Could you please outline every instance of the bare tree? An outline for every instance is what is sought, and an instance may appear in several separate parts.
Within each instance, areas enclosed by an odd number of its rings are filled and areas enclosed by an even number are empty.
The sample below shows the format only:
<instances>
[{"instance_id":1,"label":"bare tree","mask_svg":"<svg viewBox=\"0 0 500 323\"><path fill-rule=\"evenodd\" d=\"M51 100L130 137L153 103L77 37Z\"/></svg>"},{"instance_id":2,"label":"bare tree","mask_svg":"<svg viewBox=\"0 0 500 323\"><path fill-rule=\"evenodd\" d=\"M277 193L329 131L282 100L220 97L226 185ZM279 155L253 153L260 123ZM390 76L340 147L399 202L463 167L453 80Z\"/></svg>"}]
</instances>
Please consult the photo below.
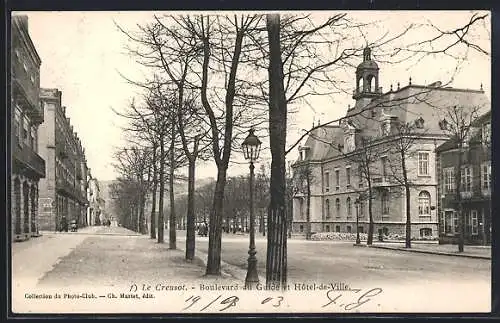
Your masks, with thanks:
<instances>
[{"instance_id":1,"label":"bare tree","mask_svg":"<svg viewBox=\"0 0 500 323\"><path fill-rule=\"evenodd\" d=\"M146 233L145 218L144 207L145 209L145 201L149 187L149 181L145 178L147 174L148 163L150 162L150 151L133 145L131 148L122 149L117 152L115 157L116 159L115 167L125 181L123 182L129 184L128 187L135 187L135 194L131 201L135 201L132 211L134 223L130 228L139 233ZM115 190L115 192L119 192L119 190Z\"/></svg>"},{"instance_id":2,"label":"bare tree","mask_svg":"<svg viewBox=\"0 0 500 323\"><path fill-rule=\"evenodd\" d=\"M406 214L405 237L405 248L411 248L411 188L413 183L409 176L407 161L416 156L415 145L419 139L421 139L425 133L423 119L417 119L414 123L402 122L393 125L387 144L389 156L386 162L390 169L390 173L384 175L388 181L393 182L403 187L406 203L405 216Z\"/></svg>"},{"instance_id":3,"label":"bare tree","mask_svg":"<svg viewBox=\"0 0 500 323\"><path fill-rule=\"evenodd\" d=\"M194 39L201 52L200 88L202 105L208 118L211 131L212 151L218 171L214 195L214 204L210 218L209 245L206 275L220 275L220 261L223 205L223 201L227 170L229 162L234 139L235 119L240 113L235 114L235 106L238 93L240 89L236 87L238 78L237 74L242 52L245 46L245 36L252 30L259 20L258 16L224 17L202 16L187 16L180 19L175 18L176 22L193 37L189 39ZM215 97L209 97L209 79L216 76L224 78L224 88L225 98L219 101L223 101L222 118L218 117L216 113L218 105ZM232 48L232 52L227 49Z\"/></svg>"}]
</instances>

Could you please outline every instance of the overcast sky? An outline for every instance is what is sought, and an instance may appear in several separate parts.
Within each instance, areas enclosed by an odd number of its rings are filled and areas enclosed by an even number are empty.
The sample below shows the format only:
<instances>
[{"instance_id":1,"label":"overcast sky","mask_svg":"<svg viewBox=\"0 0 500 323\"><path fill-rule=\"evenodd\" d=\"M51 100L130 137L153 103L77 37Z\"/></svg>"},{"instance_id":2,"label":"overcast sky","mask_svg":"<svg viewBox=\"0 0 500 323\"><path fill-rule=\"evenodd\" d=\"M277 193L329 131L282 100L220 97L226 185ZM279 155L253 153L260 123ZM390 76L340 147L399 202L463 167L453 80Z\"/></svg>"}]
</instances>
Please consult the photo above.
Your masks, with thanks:
<instances>
[{"instance_id":1,"label":"overcast sky","mask_svg":"<svg viewBox=\"0 0 500 323\"><path fill-rule=\"evenodd\" d=\"M133 78L140 79L141 75L137 66L127 55L125 49L126 37L116 28L114 21L127 30L134 30L137 24L150 22L154 12L23 12L29 16L29 33L42 60L41 71L41 86L47 88L57 88L62 91L62 104L67 107L66 111L86 150L88 164L94 176L101 180L113 180L116 174L111 164L113 152L124 143L121 128L125 122L116 117L111 108L122 111L139 90L130 85L120 76L119 72ZM447 81L456 68L456 61L440 56L429 58L417 65L401 63L396 65L380 63L380 85L386 90L400 82L402 86L406 86L411 75L413 84L428 84L438 80ZM348 12L361 21L379 20L384 29L395 33L410 22L430 21L444 29L465 24L470 16L470 12L368 12ZM304 128L310 128L313 120L325 121L342 117L345 113L348 105L354 105L351 95L341 94L334 97L324 97L312 99L298 109L299 113L293 116L294 126L290 128L288 139L290 143L300 135ZM462 88L479 89L481 84L490 98L490 73L491 63L489 57L469 51L469 59L461 64L451 86ZM215 177L216 169L212 162L197 167L197 177ZM486 31L475 40L490 51L489 35ZM235 165L230 167L229 175L247 173L248 167ZM379 37L381 30L375 27L367 36L371 42ZM329 12L316 12L319 18L323 19ZM351 77L353 89L355 84L353 68ZM298 154L292 153L290 158L295 159ZM239 156L241 152L234 152L232 156ZM429 35L420 35L423 39Z\"/></svg>"}]
</instances>

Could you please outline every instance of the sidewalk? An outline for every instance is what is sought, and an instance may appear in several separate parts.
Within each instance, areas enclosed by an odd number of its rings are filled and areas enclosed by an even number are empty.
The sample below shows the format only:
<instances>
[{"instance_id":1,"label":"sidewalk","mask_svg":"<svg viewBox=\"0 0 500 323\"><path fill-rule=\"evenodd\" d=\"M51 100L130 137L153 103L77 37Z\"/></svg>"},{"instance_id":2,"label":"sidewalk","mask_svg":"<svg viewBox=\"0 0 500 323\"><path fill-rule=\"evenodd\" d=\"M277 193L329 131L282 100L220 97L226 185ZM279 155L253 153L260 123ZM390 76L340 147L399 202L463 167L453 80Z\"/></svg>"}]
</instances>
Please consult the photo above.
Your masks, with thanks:
<instances>
[{"instance_id":1,"label":"sidewalk","mask_svg":"<svg viewBox=\"0 0 500 323\"><path fill-rule=\"evenodd\" d=\"M392 242L374 242L371 248L376 248L411 252L433 254L440 255L464 257L491 260L491 246L464 246L464 252L460 253L458 251L458 246L449 244L441 245L434 243L424 244L426 243L413 243L410 249L405 248L405 243L403 242L398 243Z\"/></svg>"},{"instance_id":2,"label":"sidewalk","mask_svg":"<svg viewBox=\"0 0 500 323\"><path fill-rule=\"evenodd\" d=\"M197 258L191 263L186 262L184 258L185 253L182 249L172 250L168 249L168 242L159 244L147 235L139 235L120 227L112 227L96 232L100 234L88 236L75 250L63 257L57 266L42 277L37 286L47 288L69 287L73 288L97 286L101 288L117 288L121 290L128 290L132 284L150 284L154 286L160 283L169 285L182 284L196 285L202 283L222 283L226 284L239 283L235 278L229 275L223 275L219 277L205 277L205 268L202 260Z\"/></svg>"},{"instance_id":3,"label":"sidewalk","mask_svg":"<svg viewBox=\"0 0 500 323\"><path fill-rule=\"evenodd\" d=\"M16 288L23 289L29 289L34 287L43 275L57 265L61 258L67 255L86 239L89 236L82 234L45 232L42 236L22 242L11 243L11 256L12 284L13 292ZM96 229L87 229L88 233Z\"/></svg>"}]
</instances>

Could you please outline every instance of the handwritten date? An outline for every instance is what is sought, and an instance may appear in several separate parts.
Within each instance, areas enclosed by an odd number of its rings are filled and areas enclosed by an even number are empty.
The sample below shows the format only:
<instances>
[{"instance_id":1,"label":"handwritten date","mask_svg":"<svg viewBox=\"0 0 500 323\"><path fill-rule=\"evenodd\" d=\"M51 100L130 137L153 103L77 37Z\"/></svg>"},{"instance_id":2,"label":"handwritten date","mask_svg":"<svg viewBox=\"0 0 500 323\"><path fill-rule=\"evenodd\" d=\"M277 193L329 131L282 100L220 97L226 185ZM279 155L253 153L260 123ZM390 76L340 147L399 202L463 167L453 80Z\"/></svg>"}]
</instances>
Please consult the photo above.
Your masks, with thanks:
<instances>
[{"instance_id":1,"label":"handwritten date","mask_svg":"<svg viewBox=\"0 0 500 323\"><path fill-rule=\"evenodd\" d=\"M184 302L189 304L182 309L186 310L194 306L196 307L195 304L199 303L199 307L197 307L201 312L211 307L217 307L220 311L224 311L232 307L236 306L240 300L240 298L234 295L226 298L218 302L222 297L221 295L207 302L202 301L202 297L193 295L188 298ZM276 297L267 297L262 300L260 304L268 304L273 307L276 308L281 306L284 300L284 296L280 296Z\"/></svg>"}]
</instances>

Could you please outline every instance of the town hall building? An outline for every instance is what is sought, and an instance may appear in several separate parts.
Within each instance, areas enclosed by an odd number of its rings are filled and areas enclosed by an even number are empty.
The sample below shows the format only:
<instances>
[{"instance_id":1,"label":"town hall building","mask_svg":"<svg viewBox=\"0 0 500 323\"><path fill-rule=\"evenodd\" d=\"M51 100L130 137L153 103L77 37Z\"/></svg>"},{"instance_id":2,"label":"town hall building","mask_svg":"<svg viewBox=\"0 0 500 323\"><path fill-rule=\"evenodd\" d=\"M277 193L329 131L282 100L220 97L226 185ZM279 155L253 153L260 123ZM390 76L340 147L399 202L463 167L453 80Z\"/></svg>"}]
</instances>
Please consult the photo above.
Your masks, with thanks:
<instances>
[{"instance_id":1,"label":"town hall building","mask_svg":"<svg viewBox=\"0 0 500 323\"><path fill-rule=\"evenodd\" d=\"M379 66L372 58L370 48L365 48L361 64L357 67L355 75L356 85L353 94L355 104L338 123L313 127L304 144L299 147L299 158L292 166L295 179L293 205L293 219L292 232L299 233L313 232L368 232L370 199L375 236L379 234L404 236L407 210L405 182L409 185L409 206L412 237L435 237L439 236L438 197L438 184L436 148L449 139L449 131L443 127L442 122L451 107L458 106L468 109L479 107L482 112L490 109L490 103L482 88L477 90L446 87L439 82L426 85L412 84L411 77L407 86L398 86L384 93L379 85ZM304 176L298 176L306 168L309 179L304 181ZM308 183L309 189L304 189L304 182Z\"/></svg>"}]
</instances>

